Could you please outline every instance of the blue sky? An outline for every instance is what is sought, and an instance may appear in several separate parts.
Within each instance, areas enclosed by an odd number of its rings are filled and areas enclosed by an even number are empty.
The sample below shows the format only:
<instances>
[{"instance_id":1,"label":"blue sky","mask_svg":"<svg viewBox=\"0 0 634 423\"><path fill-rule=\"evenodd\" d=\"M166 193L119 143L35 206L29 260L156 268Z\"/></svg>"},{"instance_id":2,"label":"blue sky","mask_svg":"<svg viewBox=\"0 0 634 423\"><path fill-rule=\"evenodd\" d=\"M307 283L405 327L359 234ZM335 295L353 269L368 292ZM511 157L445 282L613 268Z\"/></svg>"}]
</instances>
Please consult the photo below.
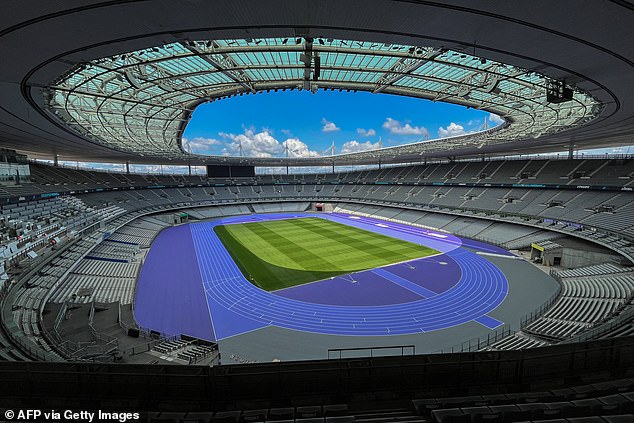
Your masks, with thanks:
<instances>
[{"instance_id":1,"label":"blue sky","mask_svg":"<svg viewBox=\"0 0 634 423\"><path fill-rule=\"evenodd\" d=\"M319 91L315 94L305 91L284 91L240 96L201 105L195 111L183 137L186 150L201 154L239 156L241 147L243 156L272 157L286 156L286 146L290 157L309 157L330 154L331 143L335 142L335 153L354 152L377 148L380 138L384 147L461 134L482 129L486 119L489 128L503 122L500 118L489 113L446 103L439 103L408 97L360 92Z\"/></svg>"}]
</instances>

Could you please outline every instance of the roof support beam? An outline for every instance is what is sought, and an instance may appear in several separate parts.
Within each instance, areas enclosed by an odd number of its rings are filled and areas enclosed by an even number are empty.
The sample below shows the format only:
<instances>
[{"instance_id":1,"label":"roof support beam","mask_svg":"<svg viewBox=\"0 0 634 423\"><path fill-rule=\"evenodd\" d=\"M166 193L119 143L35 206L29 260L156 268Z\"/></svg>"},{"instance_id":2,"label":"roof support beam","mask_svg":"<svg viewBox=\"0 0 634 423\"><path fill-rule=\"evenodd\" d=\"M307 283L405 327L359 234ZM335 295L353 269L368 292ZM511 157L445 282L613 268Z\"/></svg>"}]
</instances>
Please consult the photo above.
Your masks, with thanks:
<instances>
[{"instance_id":1,"label":"roof support beam","mask_svg":"<svg viewBox=\"0 0 634 423\"><path fill-rule=\"evenodd\" d=\"M427 49L422 57L411 56L399 58L379 79L372 93L375 94L381 92L386 88L397 82L429 61L433 60L443 53L438 50Z\"/></svg>"},{"instance_id":2,"label":"roof support beam","mask_svg":"<svg viewBox=\"0 0 634 423\"><path fill-rule=\"evenodd\" d=\"M223 63L214 59L207 54L198 50L193 42L181 42L180 44L186 49L195 54L221 72L250 92L254 93L253 81L249 77L244 71L232 69L238 66L237 65L230 56L229 54L223 53L216 54L225 62ZM214 48L219 47L215 42L211 42Z\"/></svg>"},{"instance_id":3,"label":"roof support beam","mask_svg":"<svg viewBox=\"0 0 634 423\"><path fill-rule=\"evenodd\" d=\"M303 45L304 47L304 52L300 56L300 61L304 64L303 83L302 88L307 91L311 89L311 84L310 79L312 70L313 54L313 38L305 38Z\"/></svg>"}]
</instances>

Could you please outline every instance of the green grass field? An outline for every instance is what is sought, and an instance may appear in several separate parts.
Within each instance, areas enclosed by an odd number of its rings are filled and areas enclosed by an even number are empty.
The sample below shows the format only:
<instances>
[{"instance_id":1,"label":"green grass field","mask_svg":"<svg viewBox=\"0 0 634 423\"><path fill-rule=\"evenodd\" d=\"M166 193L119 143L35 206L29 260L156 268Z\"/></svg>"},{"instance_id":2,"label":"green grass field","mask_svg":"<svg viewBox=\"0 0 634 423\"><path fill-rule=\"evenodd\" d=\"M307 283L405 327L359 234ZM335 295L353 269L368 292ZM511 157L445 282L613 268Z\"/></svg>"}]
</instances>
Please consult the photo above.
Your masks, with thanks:
<instances>
[{"instance_id":1,"label":"green grass field","mask_svg":"<svg viewBox=\"0 0 634 423\"><path fill-rule=\"evenodd\" d=\"M436 254L436 250L383 235L319 218L296 218L294 219L215 226L215 231L247 279L264 290L271 291L298 285L339 275L373 268Z\"/></svg>"}]
</instances>

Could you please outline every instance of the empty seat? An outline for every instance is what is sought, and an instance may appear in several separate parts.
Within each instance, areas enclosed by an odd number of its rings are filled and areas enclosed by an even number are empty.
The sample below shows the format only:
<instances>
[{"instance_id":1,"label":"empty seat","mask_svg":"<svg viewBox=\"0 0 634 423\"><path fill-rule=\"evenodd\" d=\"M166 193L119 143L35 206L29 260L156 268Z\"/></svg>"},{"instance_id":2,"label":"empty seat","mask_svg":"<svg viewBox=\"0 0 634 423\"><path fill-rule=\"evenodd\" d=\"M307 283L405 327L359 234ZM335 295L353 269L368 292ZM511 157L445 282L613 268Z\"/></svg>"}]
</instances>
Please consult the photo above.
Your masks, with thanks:
<instances>
[{"instance_id":1,"label":"empty seat","mask_svg":"<svg viewBox=\"0 0 634 423\"><path fill-rule=\"evenodd\" d=\"M322 406L302 406L296 408L296 418L299 419L313 418L322 416ZM305 423L310 423L309 421Z\"/></svg>"},{"instance_id":2,"label":"empty seat","mask_svg":"<svg viewBox=\"0 0 634 423\"><path fill-rule=\"evenodd\" d=\"M269 410L268 421L274 421L293 420L295 416L295 412L294 408L273 408Z\"/></svg>"},{"instance_id":3,"label":"empty seat","mask_svg":"<svg viewBox=\"0 0 634 423\"><path fill-rule=\"evenodd\" d=\"M332 405L323 405L323 413L325 417L333 417L344 416L348 415L348 404L336 404Z\"/></svg>"},{"instance_id":4,"label":"empty seat","mask_svg":"<svg viewBox=\"0 0 634 423\"><path fill-rule=\"evenodd\" d=\"M266 421L268 416L268 409L259 409L257 410L244 410L240 418L240 421L245 423L262 422Z\"/></svg>"},{"instance_id":5,"label":"empty seat","mask_svg":"<svg viewBox=\"0 0 634 423\"><path fill-rule=\"evenodd\" d=\"M214 414L210 421L213 423L238 423L240 419L241 411L226 411L222 412L218 412Z\"/></svg>"}]
</instances>

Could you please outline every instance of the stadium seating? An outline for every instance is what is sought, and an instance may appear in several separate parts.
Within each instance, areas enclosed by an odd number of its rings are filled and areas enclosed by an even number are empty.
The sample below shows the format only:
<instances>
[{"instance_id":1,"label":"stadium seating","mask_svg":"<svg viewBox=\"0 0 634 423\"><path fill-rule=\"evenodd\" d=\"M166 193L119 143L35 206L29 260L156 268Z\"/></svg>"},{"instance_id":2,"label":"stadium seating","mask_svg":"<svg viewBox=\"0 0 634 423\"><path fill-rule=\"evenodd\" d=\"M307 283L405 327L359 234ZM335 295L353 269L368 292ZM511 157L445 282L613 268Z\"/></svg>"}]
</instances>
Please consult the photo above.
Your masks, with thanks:
<instances>
[{"instance_id":1,"label":"stadium seating","mask_svg":"<svg viewBox=\"0 0 634 423\"><path fill-rule=\"evenodd\" d=\"M504 210L504 204L490 204L488 209L470 209L466 211L474 217L494 218L526 224L532 224L535 229L523 228L516 225L503 228L490 228L482 223L481 219L472 219L475 226L463 224L458 221L451 224L450 228L458 227L456 234L487 239L500 244L510 243L521 238L527 238L519 245L525 245L532 234L543 228L569 232L598 240L598 235L591 230L580 230L577 226L571 227L556 223L557 216L542 209L532 210L530 206L510 215L508 210ZM138 209L143 206L167 205L180 200L175 198L173 190L165 189L166 197L147 194L121 192L80 195L83 201L96 206L112 203L129 210ZM304 186L304 192L313 192L316 198L327 201L338 201L343 200L384 202L383 198L388 188L381 186L365 186L355 192L351 189L349 196L345 197L339 192L335 192L336 186L314 187ZM624 228L618 232L613 224L602 223L596 219L592 221L597 226L588 226L588 228L596 228L612 234L610 238L600 241L605 244L611 241L619 241L622 236L626 236L633 231L634 221L629 217L631 210L625 208L613 211L610 221L619 221ZM401 203L390 200L390 204L403 204L410 207L416 206L435 211L429 214L427 225L437 228L442 228L456 219L436 213L453 210L445 204L441 205L437 202L420 203L420 195L415 197L416 203L406 202ZM263 190L251 197L241 196L242 201L253 199L262 201L279 199L292 200L305 200L311 198L292 192L283 198L272 192L273 187L259 187ZM206 188L191 188L193 196L187 199L190 203L197 200L204 201L225 202L235 200L225 192L219 192L210 200ZM594 197L592 193L584 191L578 198L580 204L588 203L587 198ZM542 231L537 240L554 239L551 232ZM590 221L580 218L577 222L582 225ZM201 213L221 213L220 209ZM531 209L536 217L530 217ZM243 213L248 212L246 208Z\"/></svg>"},{"instance_id":2,"label":"stadium seating","mask_svg":"<svg viewBox=\"0 0 634 423\"><path fill-rule=\"evenodd\" d=\"M38 311L46 301L62 303L71 299L79 303L118 301L128 305L132 300L135 276L144 254L157 232L168 224L152 216L135 219L147 213L176 208L197 219L253 213L305 211L314 200L339 203L336 210L442 230L512 249L526 248L535 242L544 242L568 235L577 236L611 248L631 258L634 254L634 215L629 191L588 191L585 186L602 184L614 188L626 189L631 185L634 167L630 161L607 160L515 160L484 162L445 163L369 170L336 174L294 175L262 175L238 181L234 179L210 180L201 176L121 174L32 164L32 183L0 192L0 197L11 198L17 195L54 193L54 197L4 203L0 210L0 227L4 232L2 243L7 258L33 269L39 261L26 255L16 238L47 234L44 242L29 244L29 248L46 256L50 239L59 238L63 243L72 242L76 232L96 232L92 240L79 240L66 255L57 257L29 281L29 291L23 286L15 291L18 306L13 319L26 337L51 352L39 325ZM526 324L521 331L491 346L498 349L531 347L557 342L603 324L629 309L632 293L632 273L620 267L601 267L569 270L559 274L563 289L559 299L548 312ZM558 184L558 188L545 188L550 184Z\"/></svg>"},{"instance_id":3,"label":"stadium seating","mask_svg":"<svg viewBox=\"0 0 634 423\"><path fill-rule=\"evenodd\" d=\"M508 338L490 345L491 349L518 349L543 345L570 337L619 315L628 315L634 311L632 300L634 296L634 273L628 268L623 268L609 263L579 268L559 271L552 274L561 282L562 289L559 298L550 309L541 317L524 325L521 331ZM629 322L625 322L623 332L628 333Z\"/></svg>"},{"instance_id":4,"label":"stadium seating","mask_svg":"<svg viewBox=\"0 0 634 423\"><path fill-rule=\"evenodd\" d=\"M425 182L462 183L478 183L487 184L504 183L537 185L542 184L556 184L574 187L578 185L607 185L616 187L631 186L634 165L629 160L598 159L586 160L540 160L514 160L465 162L456 164L448 163L400 167L336 174L290 175L260 175L240 182L246 185L256 182L260 185L271 185L283 182L308 185L319 183L369 183L394 181L407 186ZM130 186L169 185L184 184L194 186L208 182L207 177L196 175L192 176L180 175L150 175L111 173L81 169L64 168L32 163L31 168L32 184L24 184L20 189L27 194L32 189L35 193L92 189L124 188ZM212 182L219 184L231 184L236 181L232 179L216 179ZM0 192L0 196L7 197L12 194Z\"/></svg>"}]
</instances>

